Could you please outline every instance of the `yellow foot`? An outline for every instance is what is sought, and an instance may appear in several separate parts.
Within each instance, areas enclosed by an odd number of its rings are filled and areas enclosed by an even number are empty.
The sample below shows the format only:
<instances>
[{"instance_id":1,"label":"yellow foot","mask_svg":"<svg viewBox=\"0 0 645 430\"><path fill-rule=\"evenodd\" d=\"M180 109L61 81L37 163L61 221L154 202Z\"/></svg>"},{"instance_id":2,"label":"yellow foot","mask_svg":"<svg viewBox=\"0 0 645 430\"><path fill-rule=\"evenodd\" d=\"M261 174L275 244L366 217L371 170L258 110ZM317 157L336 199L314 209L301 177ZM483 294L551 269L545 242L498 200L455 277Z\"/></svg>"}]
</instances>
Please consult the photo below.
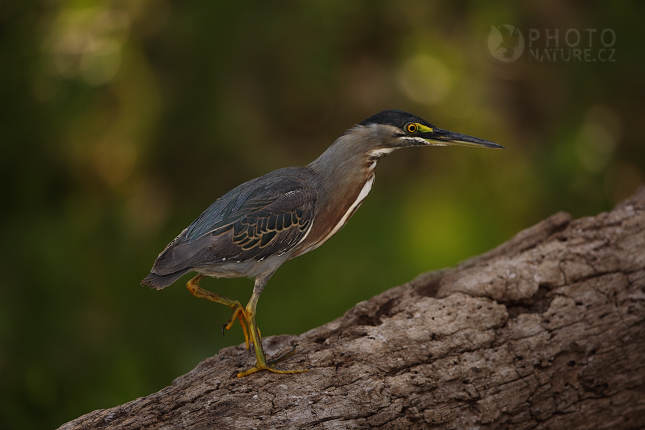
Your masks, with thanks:
<instances>
[{"instance_id":1,"label":"yellow foot","mask_svg":"<svg viewBox=\"0 0 645 430\"><path fill-rule=\"evenodd\" d=\"M248 319L246 314L244 308L240 307L235 309L232 315L226 323L222 325L222 335L225 336L225 330L229 330L233 326L236 319L239 319L240 324L242 328L245 339L246 349L249 350L251 341L248 333L246 324L248 323ZM261 339L261 333L258 327L258 333Z\"/></svg>"},{"instance_id":2,"label":"yellow foot","mask_svg":"<svg viewBox=\"0 0 645 430\"><path fill-rule=\"evenodd\" d=\"M298 344L295 344L290 351L280 356L270 360L265 363L269 366L272 366L287 358L294 353Z\"/></svg>"},{"instance_id":3,"label":"yellow foot","mask_svg":"<svg viewBox=\"0 0 645 430\"><path fill-rule=\"evenodd\" d=\"M243 372L237 374L237 377L243 377L262 370L266 370L274 373L283 374L289 374L306 372L310 369L307 369L281 370L275 369L268 365L264 364L258 364L254 367Z\"/></svg>"},{"instance_id":4,"label":"yellow foot","mask_svg":"<svg viewBox=\"0 0 645 430\"><path fill-rule=\"evenodd\" d=\"M305 369L283 370L274 369L273 366L283 360L292 355L296 351L297 343L290 351L278 357L268 361L264 363L257 362L254 367L243 372L237 374L237 377L244 377L261 370L267 370L274 373L285 374L289 374L306 372L310 369Z\"/></svg>"},{"instance_id":5,"label":"yellow foot","mask_svg":"<svg viewBox=\"0 0 645 430\"><path fill-rule=\"evenodd\" d=\"M239 319L243 332L245 339L246 349L248 350L250 346L249 337L246 325L248 322L247 316L244 309L240 306L234 310L233 314L229 319L222 327L222 334L224 336L225 330L229 330L233 325L236 319Z\"/></svg>"}]
</instances>

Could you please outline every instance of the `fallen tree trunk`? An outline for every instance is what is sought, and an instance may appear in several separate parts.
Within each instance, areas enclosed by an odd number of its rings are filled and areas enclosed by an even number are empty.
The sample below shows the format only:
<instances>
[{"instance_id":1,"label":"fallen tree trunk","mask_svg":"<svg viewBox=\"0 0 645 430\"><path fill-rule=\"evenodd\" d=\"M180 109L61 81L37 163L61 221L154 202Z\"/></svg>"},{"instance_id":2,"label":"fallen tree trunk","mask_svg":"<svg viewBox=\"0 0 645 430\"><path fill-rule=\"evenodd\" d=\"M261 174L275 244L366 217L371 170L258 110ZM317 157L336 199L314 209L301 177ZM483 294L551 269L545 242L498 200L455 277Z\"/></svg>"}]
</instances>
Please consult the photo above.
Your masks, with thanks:
<instances>
[{"instance_id":1,"label":"fallen tree trunk","mask_svg":"<svg viewBox=\"0 0 645 430\"><path fill-rule=\"evenodd\" d=\"M268 355L274 355L298 343L298 353L281 364L282 368L310 368L308 373L284 376L263 372L239 379L234 374L254 361L242 346L226 348L155 394L106 410L95 411L64 425L60 429L255 428L439 428L588 429L593 428L628 429L645 427L645 186L636 195L608 213L576 220L562 212L518 234L515 238L493 250L453 268L427 274L356 305L341 318L299 336L277 336L264 339Z\"/></svg>"}]
</instances>

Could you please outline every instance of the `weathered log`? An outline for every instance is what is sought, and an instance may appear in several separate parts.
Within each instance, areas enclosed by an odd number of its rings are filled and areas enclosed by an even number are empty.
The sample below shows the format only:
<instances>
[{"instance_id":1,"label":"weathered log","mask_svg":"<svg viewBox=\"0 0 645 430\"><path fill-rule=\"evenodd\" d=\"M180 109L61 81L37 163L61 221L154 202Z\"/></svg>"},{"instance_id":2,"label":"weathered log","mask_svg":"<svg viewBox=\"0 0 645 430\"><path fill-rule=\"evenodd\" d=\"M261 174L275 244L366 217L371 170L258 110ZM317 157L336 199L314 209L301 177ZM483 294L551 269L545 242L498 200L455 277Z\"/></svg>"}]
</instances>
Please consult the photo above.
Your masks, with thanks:
<instances>
[{"instance_id":1,"label":"weathered log","mask_svg":"<svg viewBox=\"0 0 645 430\"><path fill-rule=\"evenodd\" d=\"M110 409L94 411L62 426L63 429L278 428L344 429L349 428L405 428L624 429L645 428L645 187L610 212L576 220L562 212L518 234L515 238L489 252L450 269L425 274L404 285L389 290L348 310L343 317L298 336L277 336L264 339L268 355L274 355L298 343L297 354L280 365L284 368L309 368L310 372L288 376L263 372L237 379L234 373L253 364L254 358L241 346L225 348L159 392Z\"/></svg>"}]
</instances>

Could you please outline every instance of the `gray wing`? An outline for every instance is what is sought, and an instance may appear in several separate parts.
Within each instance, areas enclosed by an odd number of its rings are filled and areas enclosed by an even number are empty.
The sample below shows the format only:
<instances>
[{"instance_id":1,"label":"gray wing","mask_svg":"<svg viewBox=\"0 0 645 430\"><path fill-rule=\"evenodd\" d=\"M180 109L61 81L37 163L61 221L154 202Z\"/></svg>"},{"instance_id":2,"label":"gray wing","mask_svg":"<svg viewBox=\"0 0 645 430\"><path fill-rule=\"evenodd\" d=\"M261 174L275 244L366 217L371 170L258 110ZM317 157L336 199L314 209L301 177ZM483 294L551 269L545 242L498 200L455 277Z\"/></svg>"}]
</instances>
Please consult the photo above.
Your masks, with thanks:
<instances>
[{"instance_id":1,"label":"gray wing","mask_svg":"<svg viewBox=\"0 0 645 430\"><path fill-rule=\"evenodd\" d=\"M245 183L226 194L212 205L173 241L166 248L159 256L154 265L151 274L166 276L185 272L192 268L207 267L227 261L235 261L260 260L272 255L277 255L287 252L302 240L307 233L313 221L316 197L316 191L301 172L288 169L283 169Z\"/></svg>"}]
</instances>

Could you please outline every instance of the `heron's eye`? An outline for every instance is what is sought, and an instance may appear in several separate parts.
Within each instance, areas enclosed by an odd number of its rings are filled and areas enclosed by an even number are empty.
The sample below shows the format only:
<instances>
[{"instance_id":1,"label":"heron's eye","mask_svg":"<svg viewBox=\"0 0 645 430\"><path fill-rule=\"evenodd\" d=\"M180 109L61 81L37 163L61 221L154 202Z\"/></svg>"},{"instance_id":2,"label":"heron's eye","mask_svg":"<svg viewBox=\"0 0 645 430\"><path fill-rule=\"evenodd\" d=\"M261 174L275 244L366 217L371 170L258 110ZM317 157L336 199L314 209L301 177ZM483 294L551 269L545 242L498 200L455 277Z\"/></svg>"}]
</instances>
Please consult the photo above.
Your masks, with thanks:
<instances>
[{"instance_id":1,"label":"heron's eye","mask_svg":"<svg viewBox=\"0 0 645 430\"><path fill-rule=\"evenodd\" d=\"M416 124L414 123L408 123L405 128L408 133L413 133L417 132L418 128Z\"/></svg>"}]
</instances>

